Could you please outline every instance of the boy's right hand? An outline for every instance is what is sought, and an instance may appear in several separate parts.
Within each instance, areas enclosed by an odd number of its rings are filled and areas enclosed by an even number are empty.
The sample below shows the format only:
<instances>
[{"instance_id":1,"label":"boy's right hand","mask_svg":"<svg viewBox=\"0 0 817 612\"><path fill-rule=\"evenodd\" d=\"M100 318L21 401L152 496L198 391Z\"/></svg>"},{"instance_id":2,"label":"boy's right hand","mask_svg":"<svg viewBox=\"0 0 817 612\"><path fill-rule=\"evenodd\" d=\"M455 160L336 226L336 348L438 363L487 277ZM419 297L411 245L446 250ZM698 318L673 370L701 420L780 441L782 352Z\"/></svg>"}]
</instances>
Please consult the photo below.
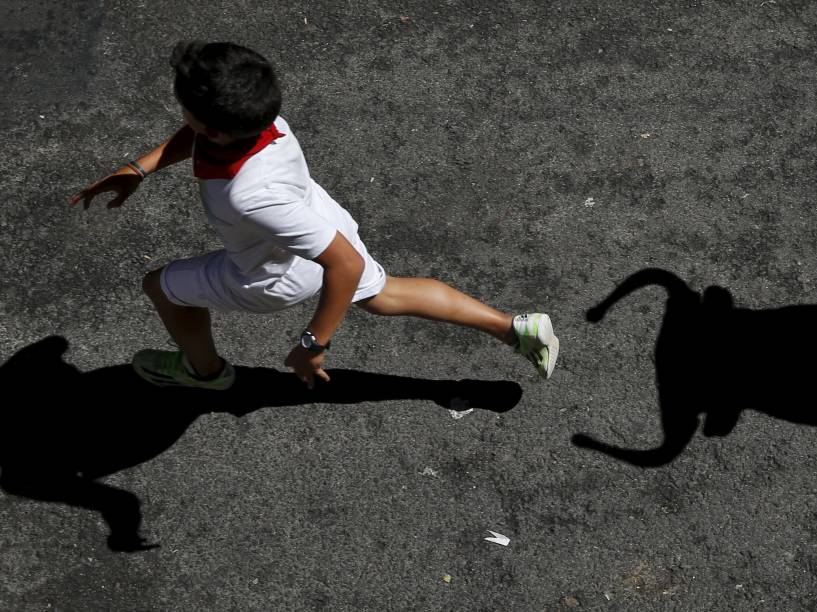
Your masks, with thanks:
<instances>
[{"instance_id":1,"label":"boy's right hand","mask_svg":"<svg viewBox=\"0 0 817 612\"><path fill-rule=\"evenodd\" d=\"M112 191L116 193L116 197L107 203L107 208L115 208L121 206L128 197L138 188L142 178L131 170L127 168L119 170L84 189L72 196L69 200L69 205L73 207L82 199L84 209L87 211L93 198L98 194Z\"/></svg>"}]
</instances>

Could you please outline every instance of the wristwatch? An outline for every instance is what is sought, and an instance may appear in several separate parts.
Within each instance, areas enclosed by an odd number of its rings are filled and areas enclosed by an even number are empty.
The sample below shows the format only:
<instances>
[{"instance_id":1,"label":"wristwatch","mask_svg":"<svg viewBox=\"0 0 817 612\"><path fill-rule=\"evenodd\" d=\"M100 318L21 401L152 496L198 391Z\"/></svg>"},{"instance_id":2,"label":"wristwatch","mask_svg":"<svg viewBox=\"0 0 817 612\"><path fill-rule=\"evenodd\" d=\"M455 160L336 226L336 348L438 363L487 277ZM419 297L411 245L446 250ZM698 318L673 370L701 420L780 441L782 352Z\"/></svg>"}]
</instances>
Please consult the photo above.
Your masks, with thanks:
<instances>
[{"instance_id":1,"label":"wristwatch","mask_svg":"<svg viewBox=\"0 0 817 612\"><path fill-rule=\"evenodd\" d=\"M308 330L304 330L300 337L300 345L311 352L317 353L321 353L330 348L331 341L327 342L325 346L318 343L316 337Z\"/></svg>"}]
</instances>

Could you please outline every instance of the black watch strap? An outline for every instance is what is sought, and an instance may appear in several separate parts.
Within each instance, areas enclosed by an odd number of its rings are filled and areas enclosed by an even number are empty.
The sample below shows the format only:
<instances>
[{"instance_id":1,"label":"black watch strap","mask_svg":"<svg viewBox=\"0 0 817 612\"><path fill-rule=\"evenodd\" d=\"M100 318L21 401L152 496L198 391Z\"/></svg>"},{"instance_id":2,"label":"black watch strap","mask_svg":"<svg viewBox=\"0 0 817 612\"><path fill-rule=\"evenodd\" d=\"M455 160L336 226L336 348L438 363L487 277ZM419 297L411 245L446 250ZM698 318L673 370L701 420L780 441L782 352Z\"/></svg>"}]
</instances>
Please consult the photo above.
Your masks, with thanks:
<instances>
[{"instance_id":1,"label":"black watch strap","mask_svg":"<svg viewBox=\"0 0 817 612\"><path fill-rule=\"evenodd\" d=\"M314 334L307 329L301 334L300 343L302 347L312 352L319 353L329 349L331 345L331 340L324 345L319 344Z\"/></svg>"}]
</instances>

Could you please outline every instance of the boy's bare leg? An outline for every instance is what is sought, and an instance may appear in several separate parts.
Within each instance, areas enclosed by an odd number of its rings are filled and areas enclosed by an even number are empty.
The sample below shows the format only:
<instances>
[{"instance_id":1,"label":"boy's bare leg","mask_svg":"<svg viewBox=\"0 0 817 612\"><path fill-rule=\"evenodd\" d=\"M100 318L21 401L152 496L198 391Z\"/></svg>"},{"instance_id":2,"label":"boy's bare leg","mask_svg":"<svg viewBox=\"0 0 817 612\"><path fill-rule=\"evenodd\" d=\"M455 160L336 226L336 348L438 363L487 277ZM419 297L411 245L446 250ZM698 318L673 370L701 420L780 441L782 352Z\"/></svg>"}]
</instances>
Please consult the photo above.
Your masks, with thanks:
<instances>
[{"instance_id":1,"label":"boy's bare leg","mask_svg":"<svg viewBox=\"0 0 817 612\"><path fill-rule=\"evenodd\" d=\"M167 330L199 375L206 377L220 372L224 365L217 353L211 331L211 319L209 310L205 308L179 306L168 300L161 288L160 279L161 269L146 274L143 281L143 289L150 298Z\"/></svg>"},{"instance_id":2,"label":"boy's bare leg","mask_svg":"<svg viewBox=\"0 0 817 612\"><path fill-rule=\"evenodd\" d=\"M389 316L404 315L413 316L470 327L487 333L509 345L514 345L517 340L512 328L513 316L496 310L466 295L444 283L433 279L397 277L388 276L384 288L378 295L355 303L360 307L370 313Z\"/></svg>"}]
</instances>

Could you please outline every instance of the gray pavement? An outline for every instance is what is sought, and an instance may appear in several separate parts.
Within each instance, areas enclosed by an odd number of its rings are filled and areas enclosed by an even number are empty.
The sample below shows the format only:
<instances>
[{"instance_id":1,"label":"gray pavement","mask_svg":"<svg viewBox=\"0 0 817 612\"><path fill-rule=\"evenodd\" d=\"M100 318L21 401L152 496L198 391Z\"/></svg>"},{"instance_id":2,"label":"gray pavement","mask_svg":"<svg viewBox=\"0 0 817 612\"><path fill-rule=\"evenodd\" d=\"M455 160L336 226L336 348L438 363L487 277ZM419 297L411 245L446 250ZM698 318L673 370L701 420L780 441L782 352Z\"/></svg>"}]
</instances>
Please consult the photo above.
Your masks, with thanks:
<instances>
[{"instance_id":1,"label":"gray pavement","mask_svg":"<svg viewBox=\"0 0 817 612\"><path fill-rule=\"evenodd\" d=\"M0 0L1 169L0 376L5 394L0 411L0 610L815 610L817 559L812 309L817 285L816 3L796 0L715 2L329 2L51 1L23 3ZM274 62L285 86L284 115L301 141L314 177L355 216L368 249L392 275L434 276L508 312L550 312L563 345L554 379L541 383L530 365L486 336L420 320L376 318L352 311L333 342L334 382L308 395L281 364L315 302L272 316L217 316L213 327L222 353L240 366L241 386L223 396L147 389L127 368L133 351L165 345L166 336L139 287L142 274L171 260L218 247L202 215L187 164L150 178L122 209L69 210L66 198L85 185L160 142L180 125L167 58L176 40L228 40L256 48ZM657 268L675 275L670 291L653 284L620 300L596 323L585 315L632 273ZM643 449L661 446L665 423L668 445L652 456L588 450L571 441ZM160 546L134 553L111 549L134 547L137 519L145 544ZM447 408L465 399L477 409L455 420ZM685 435L701 414L714 436ZM511 538L507 547L484 541L489 529ZM712 285L727 289L737 311L709 291Z\"/></svg>"}]
</instances>

